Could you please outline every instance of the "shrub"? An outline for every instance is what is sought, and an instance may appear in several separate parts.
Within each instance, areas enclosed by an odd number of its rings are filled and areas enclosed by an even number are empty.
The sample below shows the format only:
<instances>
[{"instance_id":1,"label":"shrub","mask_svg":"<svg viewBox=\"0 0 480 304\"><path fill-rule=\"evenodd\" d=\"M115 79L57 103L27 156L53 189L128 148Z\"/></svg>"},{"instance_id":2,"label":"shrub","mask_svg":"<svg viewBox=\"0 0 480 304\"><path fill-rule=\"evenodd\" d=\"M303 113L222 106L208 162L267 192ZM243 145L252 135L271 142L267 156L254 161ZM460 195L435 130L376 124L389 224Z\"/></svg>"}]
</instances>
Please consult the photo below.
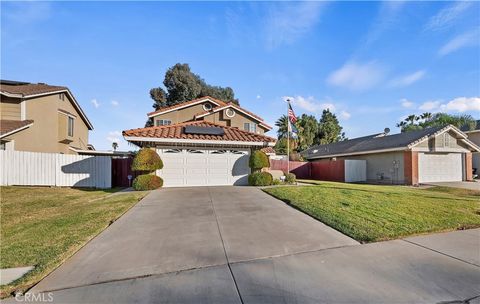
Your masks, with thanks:
<instances>
[{"instance_id":1,"label":"shrub","mask_svg":"<svg viewBox=\"0 0 480 304\"><path fill-rule=\"evenodd\" d=\"M152 172L163 168L163 163L160 157L154 150L147 148L142 148L136 155L132 163L132 171L139 171Z\"/></svg>"},{"instance_id":2,"label":"shrub","mask_svg":"<svg viewBox=\"0 0 480 304\"><path fill-rule=\"evenodd\" d=\"M254 186L267 186L272 184L273 182L273 178L271 174L267 172L254 172L248 176L248 179L249 185Z\"/></svg>"},{"instance_id":3,"label":"shrub","mask_svg":"<svg viewBox=\"0 0 480 304\"><path fill-rule=\"evenodd\" d=\"M140 191L147 190L154 190L159 188L163 186L163 180L159 177L155 175L149 174L142 174L144 175L140 175L135 178L132 185L134 190Z\"/></svg>"},{"instance_id":4,"label":"shrub","mask_svg":"<svg viewBox=\"0 0 480 304\"><path fill-rule=\"evenodd\" d=\"M296 178L295 174L291 173L286 173L285 176L285 182L289 184L294 184L296 182Z\"/></svg>"},{"instance_id":5,"label":"shrub","mask_svg":"<svg viewBox=\"0 0 480 304\"><path fill-rule=\"evenodd\" d=\"M273 179L272 185L280 185L282 183L281 180L277 179Z\"/></svg>"},{"instance_id":6,"label":"shrub","mask_svg":"<svg viewBox=\"0 0 480 304\"><path fill-rule=\"evenodd\" d=\"M263 151L259 150L255 150L251 155L249 161L249 165L252 170L256 171L266 167L269 167L270 165L268 157Z\"/></svg>"}]
</instances>

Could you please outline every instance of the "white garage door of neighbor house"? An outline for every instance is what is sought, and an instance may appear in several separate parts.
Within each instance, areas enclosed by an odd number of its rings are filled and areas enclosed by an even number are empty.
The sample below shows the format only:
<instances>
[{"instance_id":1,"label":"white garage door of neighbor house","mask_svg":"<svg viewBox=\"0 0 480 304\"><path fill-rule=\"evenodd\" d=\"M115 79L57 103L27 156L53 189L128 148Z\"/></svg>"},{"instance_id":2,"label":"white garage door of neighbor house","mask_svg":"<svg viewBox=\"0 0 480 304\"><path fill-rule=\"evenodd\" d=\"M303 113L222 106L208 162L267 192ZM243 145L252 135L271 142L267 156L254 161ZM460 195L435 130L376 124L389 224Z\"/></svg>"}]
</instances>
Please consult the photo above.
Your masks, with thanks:
<instances>
[{"instance_id":1,"label":"white garage door of neighbor house","mask_svg":"<svg viewBox=\"0 0 480 304\"><path fill-rule=\"evenodd\" d=\"M248 176L250 169L248 164L249 160L249 149L231 149L221 148L217 149L177 148L160 148L156 150L162 159L164 166L162 170L158 170L157 173L164 181L164 187L200 186L223 185L244 185L248 184Z\"/></svg>"},{"instance_id":2,"label":"white garage door of neighbor house","mask_svg":"<svg viewBox=\"0 0 480 304\"><path fill-rule=\"evenodd\" d=\"M463 181L463 170L462 153L419 153L418 164L418 173L419 183L453 181Z\"/></svg>"}]
</instances>

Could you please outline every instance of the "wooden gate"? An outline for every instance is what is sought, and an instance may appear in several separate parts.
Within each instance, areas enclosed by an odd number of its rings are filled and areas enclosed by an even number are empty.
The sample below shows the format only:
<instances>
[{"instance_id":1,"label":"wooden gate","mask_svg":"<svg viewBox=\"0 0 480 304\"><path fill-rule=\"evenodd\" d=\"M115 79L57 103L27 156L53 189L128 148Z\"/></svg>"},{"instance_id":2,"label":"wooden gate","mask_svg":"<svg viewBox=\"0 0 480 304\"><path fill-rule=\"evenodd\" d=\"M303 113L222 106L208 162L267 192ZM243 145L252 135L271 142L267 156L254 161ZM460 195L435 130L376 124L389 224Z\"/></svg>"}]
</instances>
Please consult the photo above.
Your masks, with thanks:
<instances>
[{"instance_id":1,"label":"wooden gate","mask_svg":"<svg viewBox=\"0 0 480 304\"><path fill-rule=\"evenodd\" d=\"M112 158L112 187L130 187L133 180L138 174L137 174L131 170L131 166L134 158L129 157L127 158ZM131 180L128 179L129 174L131 176Z\"/></svg>"}]
</instances>

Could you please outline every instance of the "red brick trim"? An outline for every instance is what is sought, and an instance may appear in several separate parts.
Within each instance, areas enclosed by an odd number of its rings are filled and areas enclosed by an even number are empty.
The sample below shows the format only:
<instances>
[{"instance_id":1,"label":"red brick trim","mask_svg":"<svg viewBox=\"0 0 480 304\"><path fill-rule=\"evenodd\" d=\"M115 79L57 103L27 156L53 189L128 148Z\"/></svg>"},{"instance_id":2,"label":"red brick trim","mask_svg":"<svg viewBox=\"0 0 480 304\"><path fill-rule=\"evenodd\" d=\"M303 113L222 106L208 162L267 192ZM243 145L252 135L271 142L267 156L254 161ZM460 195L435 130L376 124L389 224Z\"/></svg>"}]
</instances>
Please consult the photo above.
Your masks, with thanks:
<instances>
[{"instance_id":1,"label":"red brick trim","mask_svg":"<svg viewBox=\"0 0 480 304\"><path fill-rule=\"evenodd\" d=\"M405 183L409 185L418 185L418 152L414 151L404 151L404 175Z\"/></svg>"},{"instance_id":2,"label":"red brick trim","mask_svg":"<svg viewBox=\"0 0 480 304\"><path fill-rule=\"evenodd\" d=\"M473 179L473 168L472 157L472 153L470 152L466 153L465 154L465 177L466 181L472 181Z\"/></svg>"}]
</instances>

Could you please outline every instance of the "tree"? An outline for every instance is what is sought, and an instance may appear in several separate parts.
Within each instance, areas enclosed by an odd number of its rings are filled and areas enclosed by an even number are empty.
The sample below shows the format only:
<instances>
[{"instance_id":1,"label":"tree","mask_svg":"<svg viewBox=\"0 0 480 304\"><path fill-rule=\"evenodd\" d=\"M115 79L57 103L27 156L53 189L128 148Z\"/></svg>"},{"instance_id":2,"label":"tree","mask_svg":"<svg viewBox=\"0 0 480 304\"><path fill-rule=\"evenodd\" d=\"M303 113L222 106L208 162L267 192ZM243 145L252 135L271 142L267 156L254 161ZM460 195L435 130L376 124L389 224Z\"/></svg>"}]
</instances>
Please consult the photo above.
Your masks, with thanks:
<instances>
[{"instance_id":1,"label":"tree","mask_svg":"<svg viewBox=\"0 0 480 304\"><path fill-rule=\"evenodd\" d=\"M324 109L318 125L318 130L317 135L315 139L315 144L327 144L337 142L345 139L345 134L341 132L343 128L340 125L336 115L332 113L329 109Z\"/></svg>"},{"instance_id":2,"label":"tree","mask_svg":"<svg viewBox=\"0 0 480 304\"><path fill-rule=\"evenodd\" d=\"M262 169L270 166L269 159L268 157L263 151L259 150L254 150L250 156L249 161L249 166L252 170L254 172L258 171Z\"/></svg>"},{"instance_id":3,"label":"tree","mask_svg":"<svg viewBox=\"0 0 480 304\"><path fill-rule=\"evenodd\" d=\"M398 123L397 122L397 127L401 128L401 132L406 132L424 129L425 128L436 127L440 127L448 125L453 125L459 128L470 130L474 129L476 125L476 120L470 115L453 115L445 113L436 113L434 114L427 112L417 116L413 114Z\"/></svg>"},{"instance_id":4,"label":"tree","mask_svg":"<svg viewBox=\"0 0 480 304\"><path fill-rule=\"evenodd\" d=\"M285 137L283 138L278 139L274 147L275 152L278 154L282 155L286 155L287 153L287 138ZM294 139L290 138L290 150L289 152L295 151L296 143L296 142Z\"/></svg>"},{"instance_id":5,"label":"tree","mask_svg":"<svg viewBox=\"0 0 480 304\"><path fill-rule=\"evenodd\" d=\"M188 64L178 63L168 69L166 73L163 81L166 91L160 87L152 88L150 91L150 96L154 101L153 106L156 111L161 107L170 106L194 99L206 96L210 96L226 102L232 102L239 104L238 100L235 98L233 89L229 87L224 87L209 85L198 75L192 72Z\"/></svg>"},{"instance_id":6,"label":"tree","mask_svg":"<svg viewBox=\"0 0 480 304\"><path fill-rule=\"evenodd\" d=\"M298 131L298 145L297 150L302 151L313 145L316 139L318 132L318 124L316 118L312 115L302 114L298 120L296 124Z\"/></svg>"},{"instance_id":7,"label":"tree","mask_svg":"<svg viewBox=\"0 0 480 304\"><path fill-rule=\"evenodd\" d=\"M288 127L288 119L286 115L282 115L275 123L275 127L276 125L278 127L277 134L278 139L286 138L287 137Z\"/></svg>"}]
</instances>

